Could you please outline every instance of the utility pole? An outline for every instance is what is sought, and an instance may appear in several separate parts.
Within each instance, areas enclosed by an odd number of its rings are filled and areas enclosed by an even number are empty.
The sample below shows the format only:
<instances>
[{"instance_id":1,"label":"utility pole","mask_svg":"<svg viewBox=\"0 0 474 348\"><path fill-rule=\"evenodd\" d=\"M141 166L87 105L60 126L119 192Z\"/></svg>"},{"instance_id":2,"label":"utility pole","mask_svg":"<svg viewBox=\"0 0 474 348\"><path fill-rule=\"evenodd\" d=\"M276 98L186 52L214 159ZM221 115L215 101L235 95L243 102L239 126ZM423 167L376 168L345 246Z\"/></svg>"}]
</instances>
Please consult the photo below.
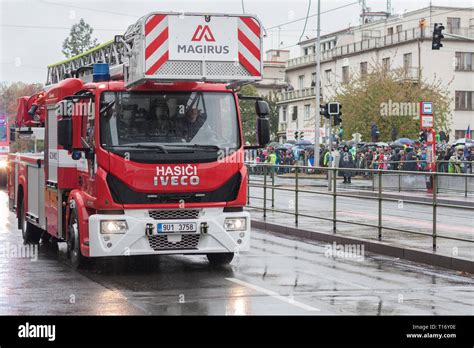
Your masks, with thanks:
<instances>
[{"instance_id":1,"label":"utility pole","mask_svg":"<svg viewBox=\"0 0 474 348\"><path fill-rule=\"evenodd\" d=\"M317 29L316 52L316 66L315 89L316 99L315 122L315 135L314 158L314 166L318 166L320 161L320 117L321 119L320 110L321 103L320 96L320 82L321 78L320 57L320 21L320 4L321 0L318 0L317 21Z\"/></svg>"}]
</instances>

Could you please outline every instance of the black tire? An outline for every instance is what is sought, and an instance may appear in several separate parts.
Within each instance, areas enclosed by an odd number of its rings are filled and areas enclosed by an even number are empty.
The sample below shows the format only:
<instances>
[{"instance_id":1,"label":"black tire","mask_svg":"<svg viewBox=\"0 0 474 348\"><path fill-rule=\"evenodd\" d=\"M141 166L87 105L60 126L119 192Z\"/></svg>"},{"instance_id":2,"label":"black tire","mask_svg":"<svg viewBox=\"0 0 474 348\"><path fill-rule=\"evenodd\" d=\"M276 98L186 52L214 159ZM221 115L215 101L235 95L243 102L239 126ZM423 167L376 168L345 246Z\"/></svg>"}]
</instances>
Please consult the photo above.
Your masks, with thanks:
<instances>
[{"instance_id":1,"label":"black tire","mask_svg":"<svg viewBox=\"0 0 474 348\"><path fill-rule=\"evenodd\" d=\"M233 259L234 255L234 253L210 253L206 255L208 259L210 264L215 266L226 265L230 263Z\"/></svg>"},{"instance_id":2,"label":"black tire","mask_svg":"<svg viewBox=\"0 0 474 348\"><path fill-rule=\"evenodd\" d=\"M22 234L24 244L38 244L42 234L42 230L32 224L26 220L25 211L23 200L21 200L20 206L20 210L19 223Z\"/></svg>"},{"instance_id":3,"label":"black tire","mask_svg":"<svg viewBox=\"0 0 474 348\"><path fill-rule=\"evenodd\" d=\"M41 239L41 243L46 246L50 248L54 251L59 251L58 240L57 238L52 236L45 232L42 235Z\"/></svg>"},{"instance_id":4,"label":"black tire","mask_svg":"<svg viewBox=\"0 0 474 348\"><path fill-rule=\"evenodd\" d=\"M89 265L89 258L82 255L80 248L80 230L77 218L77 213L75 209L71 210L68 226L67 254L68 258L71 260L71 264L74 269L85 268Z\"/></svg>"}]
</instances>

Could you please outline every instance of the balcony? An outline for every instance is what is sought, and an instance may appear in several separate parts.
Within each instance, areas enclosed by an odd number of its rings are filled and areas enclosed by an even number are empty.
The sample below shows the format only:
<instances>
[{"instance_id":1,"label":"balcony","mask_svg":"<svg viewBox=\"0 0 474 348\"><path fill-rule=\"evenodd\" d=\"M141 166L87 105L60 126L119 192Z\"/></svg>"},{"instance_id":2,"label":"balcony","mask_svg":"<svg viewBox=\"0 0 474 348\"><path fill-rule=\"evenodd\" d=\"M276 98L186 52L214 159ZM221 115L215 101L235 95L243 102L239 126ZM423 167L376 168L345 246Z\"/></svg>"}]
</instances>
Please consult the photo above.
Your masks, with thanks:
<instances>
[{"instance_id":1,"label":"balcony","mask_svg":"<svg viewBox=\"0 0 474 348\"><path fill-rule=\"evenodd\" d=\"M285 133L287 129L288 124L285 122L280 122L278 129L278 133Z\"/></svg>"},{"instance_id":2,"label":"balcony","mask_svg":"<svg viewBox=\"0 0 474 348\"><path fill-rule=\"evenodd\" d=\"M423 30L419 28L414 28L385 36L370 38L364 40L341 46L337 46L330 50L325 51L321 53L321 62L323 62L349 55L356 54L365 51L380 48L414 40L419 38L423 38L429 34L427 29ZM289 70L316 63L316 55L314 54L307 55L288 60L286 69Z\"/></svg>"},{"instance_id":3,"label":"balcony","mask_svg":"<svg viewBox=\"0 0 474 348\"><path fill-rule=\"evenodd\" d=\"M302 89L285 91L281 92L279 100L279 103L284 102L293 101L291 100L305 99L313 97L315 97L315 92L314 87L309 87Z\"/></svg>"},{"instance_id":4,"label":"balcony","mask_svg":"<svg viewBox=\"0 0 474 348\"><path fill-rule=\"evenodd\" d=\"M405 68L401 68L401 72L403 72L399 75L399 79L402 81L407 81L418 82L419 80L419 68L415 67L409 67Z\"/></svg>"}]
</instances>

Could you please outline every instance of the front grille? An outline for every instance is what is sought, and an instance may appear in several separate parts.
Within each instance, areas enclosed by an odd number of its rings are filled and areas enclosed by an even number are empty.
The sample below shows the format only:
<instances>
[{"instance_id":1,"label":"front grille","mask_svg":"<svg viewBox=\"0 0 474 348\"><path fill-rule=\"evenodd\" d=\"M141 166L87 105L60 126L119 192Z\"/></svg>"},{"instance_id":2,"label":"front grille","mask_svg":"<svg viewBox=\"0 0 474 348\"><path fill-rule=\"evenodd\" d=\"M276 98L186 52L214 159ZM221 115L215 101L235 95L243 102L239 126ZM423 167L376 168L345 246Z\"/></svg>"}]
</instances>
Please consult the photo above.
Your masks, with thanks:
<instances>
[{"instance_id":1,"label":"front grille","mask_svg":"<svg viewBox=\"0 0 474 348\"><path fill-rule=\"evenodd\" d=\"M149 217L158 220L169 220L190 219L197 219L199 216L199 210L174 209L173 210L169 209L170 210L149 210Z\"/></svg>"},{"instance_id":2,"label":"front grille","mask_svg":"<svg viewBox=\"0 0 474 348\"><path fill-rule=\"evenodd\" d=\"M156 251L163 250L189 249L197 249L198 243L199 243L200 235L198 234L186 234L181 236L182 238L180 242L169 242L167 235L158 235L148 236L149 243L151 248Z\"/></svg>"}]
</instances>

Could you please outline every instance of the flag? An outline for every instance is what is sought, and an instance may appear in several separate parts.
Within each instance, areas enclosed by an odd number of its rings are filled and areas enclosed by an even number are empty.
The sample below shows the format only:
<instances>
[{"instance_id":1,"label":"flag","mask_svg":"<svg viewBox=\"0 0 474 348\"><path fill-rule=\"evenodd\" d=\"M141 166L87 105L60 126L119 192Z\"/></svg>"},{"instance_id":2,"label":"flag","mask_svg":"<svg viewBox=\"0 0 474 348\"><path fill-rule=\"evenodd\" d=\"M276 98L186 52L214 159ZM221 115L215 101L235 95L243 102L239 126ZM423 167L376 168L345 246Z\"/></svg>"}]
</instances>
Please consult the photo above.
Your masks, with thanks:
<instances>
[{"instance_id":1,"label":"flag","mask_svg":"<svg viewBox=\"0 0 474 348\"><path fill-rule=\"evenodd\" d=\"M470 125L469 123L467 130L466 129L465 139L471 139L470 130Z\"/></svg>"}]
</instances>

